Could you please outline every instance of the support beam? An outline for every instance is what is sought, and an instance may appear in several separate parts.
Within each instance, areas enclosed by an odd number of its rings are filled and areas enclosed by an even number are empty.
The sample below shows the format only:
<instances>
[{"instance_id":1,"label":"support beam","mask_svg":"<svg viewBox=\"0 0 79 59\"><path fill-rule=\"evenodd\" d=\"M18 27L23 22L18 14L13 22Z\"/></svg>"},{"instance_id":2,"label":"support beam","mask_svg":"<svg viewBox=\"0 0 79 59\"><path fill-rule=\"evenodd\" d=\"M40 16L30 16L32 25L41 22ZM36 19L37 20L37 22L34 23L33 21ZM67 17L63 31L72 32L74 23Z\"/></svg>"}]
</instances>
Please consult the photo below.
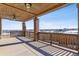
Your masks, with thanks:
<instances>
[{"instance_id":1,"label":"support beam","mask_svg":"<svg viewBox=\"0 0 79 59\"><path fill-rule=\"evenodd\" d=\"M22 22L22 29L23 31L22 30L23 33L24 38L26 35L26 27L25 22Z\"/></svg>"},{"instance_id":2,"label":"support beam","mask_svg":"<svg viewBox=\"0 0 79 59\"><path fill-rule=\"evenodd\" d=\"M34 41L37 41L38 40L38 36L39 28L39 20L35 15L34 22Z\"/></svg>"},{"instance_id":3,"label":"support beam","mask_svg":"<svg viewBox=\"0 0 79 59\"><path fill-rule=\"evenodd\" d=\"M79 53L79 3L77 4L78 14L78 41L77 39L78 45L78 55Z\"/></svg>"},{"instance_id":4,"label":"support beam","mask_svg":"<svg viewBox=\"0 0 79 59\"><path fill-rule=\"evenodd\" d=\"M1 17L0 20L0 35L1 37L2 26Z\"/></svg>"}]
</instances>

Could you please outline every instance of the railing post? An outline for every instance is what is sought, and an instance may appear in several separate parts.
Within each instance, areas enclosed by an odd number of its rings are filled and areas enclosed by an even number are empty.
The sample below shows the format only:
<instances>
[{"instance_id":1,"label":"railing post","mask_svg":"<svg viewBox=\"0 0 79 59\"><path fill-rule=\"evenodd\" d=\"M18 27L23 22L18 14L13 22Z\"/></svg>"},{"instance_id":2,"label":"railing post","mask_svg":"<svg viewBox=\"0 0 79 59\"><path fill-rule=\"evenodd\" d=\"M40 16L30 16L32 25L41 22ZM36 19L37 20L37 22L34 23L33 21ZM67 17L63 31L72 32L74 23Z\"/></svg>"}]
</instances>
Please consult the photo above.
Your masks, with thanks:
<instances>
[{"instance_id":1,"label":"railing post","mask_svg":"<svg viewBox=\"0 0 79 59\"><path fill-rule=\"evenodd\" d=\"M38 35L37 37L39 30L39 20L35 15L34 22L34 41L37 41L38 39Z\"/></svg>"}]
</instances>

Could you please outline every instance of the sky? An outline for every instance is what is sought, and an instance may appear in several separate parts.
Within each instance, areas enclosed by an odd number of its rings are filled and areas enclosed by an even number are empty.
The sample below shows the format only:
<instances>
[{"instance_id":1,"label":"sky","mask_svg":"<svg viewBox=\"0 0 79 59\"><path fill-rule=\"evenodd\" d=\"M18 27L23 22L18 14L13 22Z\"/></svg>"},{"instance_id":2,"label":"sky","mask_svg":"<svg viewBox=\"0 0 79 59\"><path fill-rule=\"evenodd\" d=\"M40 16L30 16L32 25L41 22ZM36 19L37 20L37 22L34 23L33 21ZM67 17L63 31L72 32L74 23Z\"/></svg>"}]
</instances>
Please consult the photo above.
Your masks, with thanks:
<instances>
[{"instance_id":1,"label":"sky","mask_svg":"<svg viewBox=\"0 0 79 59\"><path fill-rule=\"evenodd\" d=\"M3 19L2 22L2 30L21 30L22 28L22 22L16 21L12 21L5 19Z\"/></svg>"},{"instance_id":2,"label":"sky","mask_svg":"<svg viewBox=\"0 0 79 59\"><path fill-rule=\"evenodd\" d=\"M63 8L50 13L37 17L39 18L39 28L42 29L57 29L61 28L59 29L68 28L76 28L79 26L77 25L78 23L77 24L78 20L77 12L78 14L77 9L77 8L76 4L72 4L68 6ZM22 25L21 22L16 21L18 22L14 21L4 20L2 22L2 27L3 25L2 29L6 30L5 29L13 30L11 29L17 30L21 30L22 29ZM33 25L34 27L33 20L29 21L27 21L26 24L27 29L33 29L34 28Z\"/></svg>"},{"instance_id":3,"label":"sky","mask_svg":"<svg viewBox=\"0 0 79 59\"><path fill-rule=\"evenodd\" d=\"M66 7L58 10L54 12L48 14L40 17L39 20L40 18L40 25L41 23L40 28L42 29L44 28L47 29L45 28L50 29L52 28L55 29L59 28L57 29L62 28L60 29L65 28L77 28L77 8L76 4L72 4L72 5Z\"/></svg>"}]
</instances>

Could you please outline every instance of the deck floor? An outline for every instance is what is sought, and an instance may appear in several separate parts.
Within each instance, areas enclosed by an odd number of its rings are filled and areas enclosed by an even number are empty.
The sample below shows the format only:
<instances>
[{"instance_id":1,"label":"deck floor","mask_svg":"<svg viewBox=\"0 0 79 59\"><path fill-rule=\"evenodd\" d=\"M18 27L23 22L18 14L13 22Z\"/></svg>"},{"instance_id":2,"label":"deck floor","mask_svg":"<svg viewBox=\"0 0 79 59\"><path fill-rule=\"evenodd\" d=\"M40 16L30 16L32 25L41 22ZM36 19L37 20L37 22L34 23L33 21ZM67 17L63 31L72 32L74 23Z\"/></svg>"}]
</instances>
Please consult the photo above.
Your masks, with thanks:
<instances>
[{"instance_id":1,"label":"deck floor","mask_svg":"<svg viewBox=\"0 0 79 59\"><path fill-rule=\"evenodd\" d=\"M5 56L44 56L42 55L49 56L74 56L78 55L74 53L66 50L62 49L52 46L48 45L50 44L45 44L39 41L33 41L30 39L23 37L16 37L18 38L12 37L13 38L8 37L10 38L1 38L0 41L0 55Z\"/></svg>"},{"instance_id":2,"label":"deck floor","mask_svg":"<svg viewBox=\"0 0 79 59\"><path fill-rule=\"evenodd\" d=\"M41 56L43 54L41 54L27 45L23 42L22 42L14 37L10 38L1 38L0 41L0 56Z\"/></svg>"}]
</instances>

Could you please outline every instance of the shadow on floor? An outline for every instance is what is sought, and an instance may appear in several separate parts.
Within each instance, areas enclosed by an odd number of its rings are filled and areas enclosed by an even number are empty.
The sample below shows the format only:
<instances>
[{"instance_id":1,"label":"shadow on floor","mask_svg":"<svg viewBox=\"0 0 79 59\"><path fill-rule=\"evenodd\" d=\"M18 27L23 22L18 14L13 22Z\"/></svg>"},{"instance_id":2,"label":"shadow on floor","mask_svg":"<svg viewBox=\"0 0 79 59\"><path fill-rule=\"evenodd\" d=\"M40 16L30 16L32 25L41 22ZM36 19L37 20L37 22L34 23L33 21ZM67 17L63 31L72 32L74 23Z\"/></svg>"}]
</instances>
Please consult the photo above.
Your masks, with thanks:
<instances>
[{"instance_id":1,"label":"shadow on floor","mask_svg":"<svg viewBox=\"0 0 79 59\"><path fill-rule=\"evenodd\" d=\"M47 53L47 52L40 49L42 47L37 48L37 47L29 43L34 41L25 41L17 37L17 39L23 42L31 47L42 54L46 56L53 56L51 54Z\"/></svg>"},{"instance_id":2,"label":"shadow on floor","mask_svg":"<svg viewBox=\"0 0 79 59\"><path fill-rule=\"evenodd\" d=\"M8 46L12 45L21 44L25 42L18 42L14 43L4 44L0 45L0 47Z\"/></svg>"}]
</instances>

